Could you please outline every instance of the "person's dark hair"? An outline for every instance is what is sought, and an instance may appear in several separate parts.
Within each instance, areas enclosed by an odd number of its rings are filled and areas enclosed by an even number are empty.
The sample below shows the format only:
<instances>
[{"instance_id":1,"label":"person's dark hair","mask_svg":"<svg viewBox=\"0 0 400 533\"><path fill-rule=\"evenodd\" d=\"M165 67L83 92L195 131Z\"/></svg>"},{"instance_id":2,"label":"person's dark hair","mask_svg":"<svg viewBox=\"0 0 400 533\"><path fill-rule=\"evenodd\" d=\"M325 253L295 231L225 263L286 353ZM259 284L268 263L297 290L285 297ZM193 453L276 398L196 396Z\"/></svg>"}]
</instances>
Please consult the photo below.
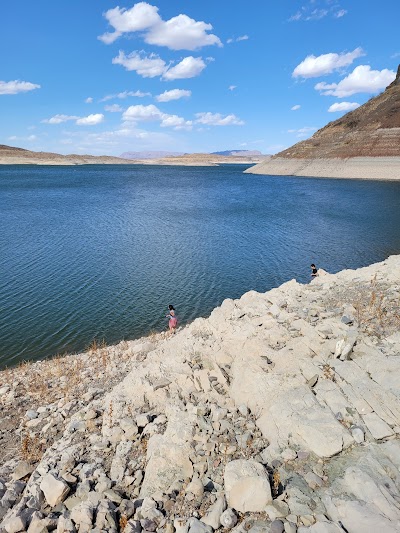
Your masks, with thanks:
<instances>
[{"instance_id":1,"label":"person's dark hair","mask_svg":"<svg viewBox=\"0 0 400 533\"><path fill-rule=\"evenodd\" d=\"M168 305L169 310L175 310L174 306L170 304L171 305Z\"/></svg>"},{"instance_id":2,"label":"person's dark hair","mask_svg":"<svg viewBox=\"0 0 400 533\"><path fill-rule=\"evenodd\" d=\"M315 268L315 264L311 264L310 266Z\"/></svg>"}]
</instances>

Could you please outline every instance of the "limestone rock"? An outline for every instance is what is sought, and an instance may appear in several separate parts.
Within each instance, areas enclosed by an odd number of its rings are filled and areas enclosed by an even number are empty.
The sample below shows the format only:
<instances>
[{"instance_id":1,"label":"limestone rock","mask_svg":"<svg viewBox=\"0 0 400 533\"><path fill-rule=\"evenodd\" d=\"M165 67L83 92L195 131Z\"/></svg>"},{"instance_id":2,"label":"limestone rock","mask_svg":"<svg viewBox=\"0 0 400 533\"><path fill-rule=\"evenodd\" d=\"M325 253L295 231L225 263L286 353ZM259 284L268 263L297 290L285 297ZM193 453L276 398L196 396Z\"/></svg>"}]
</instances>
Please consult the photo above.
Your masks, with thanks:
<instances>
[{"instance_id":1,"label":"limestone rock","mask_svg":"<svg viewBox=\"0 0 400 533\"><path fill-rule=\"evenodd\" d=\"M70 487L63 481L56 479L52 474L47 474L42 480L40 484L40 488L43 492L45 496L47 503L53 508L64 500L70 491Z\"/></svg>"},{"instance_id":2,"label":"limestone rock","mask_svg":"<svg viewBox=\"0 0 400 533\"><path fill-rule=\"evenodd\" d=\"M253 460L235 460L226 465L224 476L225 487L229 506L240 512L259 512L263 511L266 505L272 502L271 490L267 473L262 465Z\"/></svg>"}]
</instances>

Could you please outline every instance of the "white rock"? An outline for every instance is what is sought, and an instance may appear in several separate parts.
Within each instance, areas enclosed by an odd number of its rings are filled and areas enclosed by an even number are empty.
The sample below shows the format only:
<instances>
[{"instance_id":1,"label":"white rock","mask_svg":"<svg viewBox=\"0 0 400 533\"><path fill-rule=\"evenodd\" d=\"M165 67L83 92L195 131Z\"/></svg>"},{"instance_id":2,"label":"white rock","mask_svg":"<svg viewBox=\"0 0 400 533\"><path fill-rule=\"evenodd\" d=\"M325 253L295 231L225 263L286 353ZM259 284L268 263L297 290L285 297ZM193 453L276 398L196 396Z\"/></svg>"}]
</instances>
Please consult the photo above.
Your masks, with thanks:
<instances>
[{"instance_id":1,"label":"white rock","mask_svg":"<svg viewBox=\"0 0 400 533\"><path fill-rule=\"evenodd\" d=\"M236 514L233 509L229 508L221 514L220 523L223 527L230 529L234 527L237 524L238 518Z\"/></svg>"},{"instance_id":2,"label":"white rock","mask_svg":"<svg viewBox=\"0 0 400 533\"><path fill-rule=\"evenodd\" d=\"M40 487L44 494L47 502L51 507L53 507L64 501L70 490L70 487L64 482L55 478L52 474L48 474L41 480Z\"/></svg>"},{"instance_id":3,"label":"white rock","mask_svg":"<svg viewBox=\"0 0 400 533\"><path fill-rule=\"evenodd\" d=\"M390 426L385 422L375 413L371 413L363 415L363 419L368 429L371 433L374 438L378 440L388 437L393 435L394 433Z\"/></svg>"},{"instance_id":4,"label":"white rock","mask_svg":"<svg viewBox=\"0 0 400 533\"><path fill-rule=\"evenodd\" d=\"M226 500L224 496L218 498L214 504L210 506L208 510L206 515L200 520L214 529L218 529L220 526L220 520L226 508Z\"/></svg>"},{"instance_id":5,"label":"white rock","mask_svg":"<svg viewBox=\"0 0 400 533\"><path fill-rule=\"evenodd\" d=\"M196 498L196 499L200 499L203 495L204 491L204 487L202 482L198 477L194 477L191 482L190 482L186 488L186 490L187 494L189 492L193 494Z\"/></svg>"},{"instance_id":6,"label":"white rock","mask_svg":"<svg viewBox=\"0 0 400 533\"><path fill-rule=\"evenodd\" d=\"M359 427L355 427L351 428L351 433L355 441L360 444L360 443L364 442L365 437L363 429Z\"/></svg>"},{"instance_id":7,"label":"white rock","mask_svg":"<svg viewBox=\"0 0 400 533\"><path fill-rule=\"evenodd\" d=\"M272 502L271 490L267 473L262 465L253 460L235 460L226 465L224 476L225 487L229 506L239 512L262 512L267 504Z\"/></svg>"}]
</instances>

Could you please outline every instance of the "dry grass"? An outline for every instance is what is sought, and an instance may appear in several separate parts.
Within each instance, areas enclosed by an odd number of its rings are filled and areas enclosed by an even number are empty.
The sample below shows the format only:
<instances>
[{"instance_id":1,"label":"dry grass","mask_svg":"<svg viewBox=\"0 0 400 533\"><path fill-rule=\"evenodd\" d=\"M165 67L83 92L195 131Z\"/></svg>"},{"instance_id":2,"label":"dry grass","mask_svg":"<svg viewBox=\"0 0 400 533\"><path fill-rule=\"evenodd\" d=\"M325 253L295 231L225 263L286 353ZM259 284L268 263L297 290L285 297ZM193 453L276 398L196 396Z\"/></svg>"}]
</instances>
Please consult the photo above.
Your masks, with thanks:
<instances>
[{"instance_id":1,"label":"dry grass","mask_svg":"<svg viewBox=\"0 0 400 533\"><path fill-rule=\"evenodd\" d=\"M39 438L28 433L21 438L20 453L22 459L30 463L35 463L39 462L44 453L42 444L39 439Z\"/></svg>"},{"instance_id":2,"label":"dry grass","mask_svg":"<svg viewBox=\"0 0 400 533\"><path fill-rule=\"evenodd\" d=\"M375 275L368 286L363 289L365 290L360 290L358 299L353 304L356 311L356 319L359 326L364 332L377 337L381 337L392 333L400 328L400 309L399 300L395 301L389 300L386 288L379 284Z\"/></svg>"}]
</instances>

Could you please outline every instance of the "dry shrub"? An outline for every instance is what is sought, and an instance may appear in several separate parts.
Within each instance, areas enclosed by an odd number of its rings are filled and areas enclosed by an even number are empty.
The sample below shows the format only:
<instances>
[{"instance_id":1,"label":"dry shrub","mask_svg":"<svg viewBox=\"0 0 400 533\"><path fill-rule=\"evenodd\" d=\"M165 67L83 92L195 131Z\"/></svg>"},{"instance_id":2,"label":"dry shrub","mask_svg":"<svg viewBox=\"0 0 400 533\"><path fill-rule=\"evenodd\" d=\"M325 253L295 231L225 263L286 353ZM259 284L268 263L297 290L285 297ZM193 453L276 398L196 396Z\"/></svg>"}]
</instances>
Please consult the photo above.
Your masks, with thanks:
<instances>
[{"instance_id":1,"label":"dry shrub","mask_svg":"<svg viewBox=\"0 0 400 533\"><path fill-rule=\"evenodd\" d=\"M39 462L43 454L43 448L42 444L37 436L34 436L28 433L21 438L21 445L20 452L22 459L30 463L35 463Z\"/></svg>"},{"instance_id":2,"label":"dry shrub","mask_svg":"<svg viewBox=\"0 0 400 533\"><path fill-rule=\"evenodd\" d=\"M352 304L356 310L356 319L359 326L364 332L377 337L381 337L392 333L400 328L400 313L399 300L396 302L388 298L387 291L383 285L379 285L376 274L368 286L362 287L359 292L358 299Z\"/></svg>"}]
</instances>

